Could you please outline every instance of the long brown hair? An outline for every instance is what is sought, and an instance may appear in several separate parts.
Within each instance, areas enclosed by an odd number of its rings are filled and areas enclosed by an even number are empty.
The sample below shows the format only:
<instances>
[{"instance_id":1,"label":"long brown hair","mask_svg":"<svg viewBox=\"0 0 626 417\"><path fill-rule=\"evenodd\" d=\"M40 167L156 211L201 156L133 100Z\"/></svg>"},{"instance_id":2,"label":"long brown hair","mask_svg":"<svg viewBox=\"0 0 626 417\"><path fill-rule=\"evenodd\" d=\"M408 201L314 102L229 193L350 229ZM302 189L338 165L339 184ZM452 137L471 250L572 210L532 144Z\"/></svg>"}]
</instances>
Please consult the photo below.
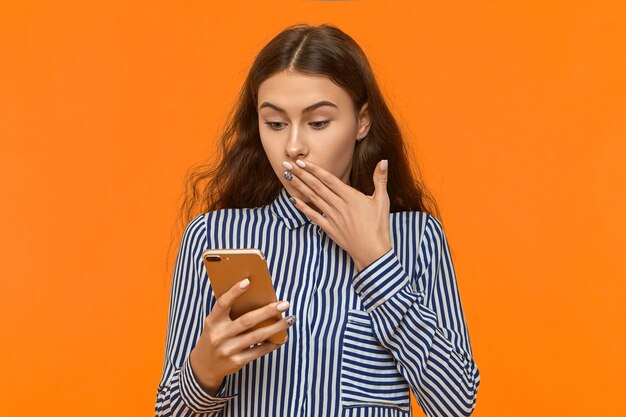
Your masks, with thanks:
<instances>
[{"instance_id":1,"label":"long brown hair","mask_svg":"<svg viewBox=\"0 0 626 417\"><path fill-rule=\"evenodd\" d=\"M367 101L371 119L370 131L363 140L356 142L349 184L366 195L374 194L374 186L372 176L376 165L382 158L390 161L387 188L390 199L390 211L425 211L440 218L438 204L422 183L419 168L409 159L410 151L406 146L400 128L385 102L364 52L352 38L335 26L328 24L317 25L297 24L288 27L275 36L257 55L239 94L238 100L228 116L215 159L192 167L186 175L182 207L179 216L180 226L184 227L194 217L205 212L225 208L250 208L270 204L277 196L281 187L261 144L258 127L257 96L260 83L278 72L288 70L316 76L326 76L343 88L351 97L357 112Z\"/></svg>"}]
</instances>

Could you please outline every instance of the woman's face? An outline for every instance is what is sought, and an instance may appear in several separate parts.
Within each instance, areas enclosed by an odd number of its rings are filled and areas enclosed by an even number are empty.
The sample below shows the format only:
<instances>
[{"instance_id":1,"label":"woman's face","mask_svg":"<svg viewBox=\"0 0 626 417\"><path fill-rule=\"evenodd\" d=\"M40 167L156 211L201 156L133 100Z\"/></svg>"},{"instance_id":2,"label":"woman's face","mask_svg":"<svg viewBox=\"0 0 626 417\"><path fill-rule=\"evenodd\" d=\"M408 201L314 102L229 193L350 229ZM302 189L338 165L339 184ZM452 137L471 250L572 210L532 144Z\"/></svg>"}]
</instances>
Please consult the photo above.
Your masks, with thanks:
<instances>
[{"instance_id":1,"label":"woman's face","mask_svg":"<svg viewBox=\"0 0 626 417\"><path fill-rule=\"evenodd\" d=\"M356 115L352 100L346 91L324 76L312 76L290 71L282 71L265 80L259 87L257 108L259 117L259 129L262 145L277 176L289 194L309 203L283 176L285 169L282 165L283 160L289 162L293 165L297 159L309 161L320 166L348 184L356 142L366 135L369 129L370 121L366 103Z\"/></svg>"}]
</instances>

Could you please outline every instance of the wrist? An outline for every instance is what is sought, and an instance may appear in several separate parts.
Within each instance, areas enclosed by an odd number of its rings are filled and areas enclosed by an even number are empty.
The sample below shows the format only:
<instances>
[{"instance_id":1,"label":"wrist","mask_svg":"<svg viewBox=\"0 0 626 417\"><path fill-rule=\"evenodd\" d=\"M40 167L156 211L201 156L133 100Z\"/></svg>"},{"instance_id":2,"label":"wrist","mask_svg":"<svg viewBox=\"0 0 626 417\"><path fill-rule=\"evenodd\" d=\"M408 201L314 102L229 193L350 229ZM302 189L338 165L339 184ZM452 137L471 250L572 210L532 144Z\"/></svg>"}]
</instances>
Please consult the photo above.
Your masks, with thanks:
<instances>
[{"instance_id":1,"label":"wrist","mask_svg":"<svg viewBox=\"0 0 626 417\"><path fill-rule=\"evenodd\" d=\"M375 250L373 250L365 256L358 257L352 258L358 271L360 271L364 269L368 266L391 250L393 246L389 245L384 245Z\"/></svg>"},{"instance_id":2,"label":"wrist","mask_svg":"<svg viewBox=\"0 0 626 417\"><path fill-rule=\"evenodd\" d=\"M190 367L194 377L200 386L204 391L210 395L215 396L219 391L219 389L222 384L224 378L218 376L212 375L210 371L207 371L205 367L198 363L195 353L195 349L193 349L189 356Z\"/></svg>"}]
</instances>

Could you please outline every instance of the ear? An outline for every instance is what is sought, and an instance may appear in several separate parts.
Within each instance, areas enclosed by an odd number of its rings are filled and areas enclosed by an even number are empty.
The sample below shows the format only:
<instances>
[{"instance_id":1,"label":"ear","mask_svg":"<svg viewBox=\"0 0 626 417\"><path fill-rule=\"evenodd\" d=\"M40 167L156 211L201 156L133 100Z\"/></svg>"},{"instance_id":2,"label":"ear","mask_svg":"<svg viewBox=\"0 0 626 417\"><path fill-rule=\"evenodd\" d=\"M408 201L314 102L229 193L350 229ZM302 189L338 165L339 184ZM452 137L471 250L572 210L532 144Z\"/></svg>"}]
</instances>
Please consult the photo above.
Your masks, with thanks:
<instances>
[{"instance_id":1,"label":"ear","mask_svg":"<svg viewBox=\"0 0 626 417\"><path fill-rule=\"evenodd\" d=\"M369 131L371 123L370 113L368 109L368 102L365 102L361 108L358 116L357 117L358 126L357 131L357 141L360 141L365 138Z\"/></svg>"}]
</instances>

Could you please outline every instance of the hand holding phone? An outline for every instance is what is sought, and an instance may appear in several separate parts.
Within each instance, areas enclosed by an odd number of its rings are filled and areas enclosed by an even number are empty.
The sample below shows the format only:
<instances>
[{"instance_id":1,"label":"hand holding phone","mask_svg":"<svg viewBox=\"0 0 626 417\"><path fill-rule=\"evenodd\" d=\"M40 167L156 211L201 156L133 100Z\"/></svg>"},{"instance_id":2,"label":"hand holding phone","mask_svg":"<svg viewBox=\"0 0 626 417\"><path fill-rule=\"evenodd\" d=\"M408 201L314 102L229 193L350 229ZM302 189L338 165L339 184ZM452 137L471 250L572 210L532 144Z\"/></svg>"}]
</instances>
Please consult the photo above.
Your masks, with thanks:
<instances>
[{"instance_id":1,"label":"hand holding phone","mask_svg":"<svg viewBox=\"0 0 626 417\"><path fill-rule=\"evenodd\" d=\"M255 308L259 302L251 290L260 275L256 272L235 283L219 296L214 288L217 300L214 307L205 319L202 333L189 358L195 377L205 391L211 395L216 394L225 376L234 373L250 362L277 349L287 340L286 329L295 324L295 316L281 317L281 314L289 308L289 303L285 301L277 302L269 274L258 282L269 279L271 290L269 297L275 300ZM267 301L267 282L257 287L265 290L257 292ZM258 270L258 260L250 261L257 266L247 272ZM210 277L212 286L217 277L214 272L214 278ZM221 279L218 288L223 289L224 284ZM246 297L249 292L252 296ZM253 255L258 257L258 253Z\"/></svg>"},{"instance_id":2,"label":"hand holding phone","mask_svg":"<svg viewBox=\"0 0 626 417\"><path fill-rule=\"evenodd\" d=\"M208 249L202 252L203 261L214 293L217 299L228 291L234 284L246 278L250 279L250 288L236 299L230 309L230 317L234 320L246 313L273 302L277 300L269 270L263 252L258 249ZM281 344L287 341L287 331L283 331L270 336L269 341L276 344ZM282 319L282 315L277 312L274 316L252 327L251 330L266 326Z\"/></svg>"}]
</instances>

